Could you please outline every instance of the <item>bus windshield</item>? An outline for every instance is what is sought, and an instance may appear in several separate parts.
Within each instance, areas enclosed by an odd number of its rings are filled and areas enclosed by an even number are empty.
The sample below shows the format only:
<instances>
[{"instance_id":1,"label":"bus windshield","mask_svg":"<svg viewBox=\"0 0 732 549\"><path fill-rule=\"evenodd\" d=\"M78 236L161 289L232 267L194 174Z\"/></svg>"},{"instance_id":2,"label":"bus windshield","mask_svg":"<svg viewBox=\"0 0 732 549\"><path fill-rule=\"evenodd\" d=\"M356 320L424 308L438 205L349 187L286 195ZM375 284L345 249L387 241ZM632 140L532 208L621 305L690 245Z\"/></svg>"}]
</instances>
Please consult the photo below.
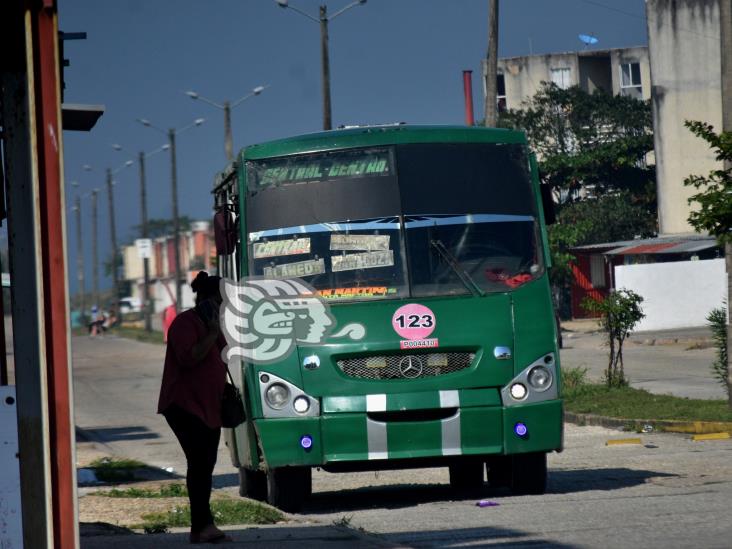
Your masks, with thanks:
<instances>
[{"instance_id":1,"label":"bus windshield","mask_svg":"<svg viewBox=\"0 0 732 549\"><path fill-rule=\"evenodd\" d=\"M327 299L338 301L408 297L408 291L405 274L406 266L403 250L402 233L398 216L384 218L334 223L324 223L270 230L249 234L250 246L250 256L255 274L270 278L302 278Z\"/></svg>"},{"instance_id":2,"label":"bus windshield","mask_svg":"<svg viewBox=\"0 0 732 549\"><path fill-rule=\"evenodd\" d=\"M531 186L525 148L522 144L466 143L436 144L428 143L378 148L342 150L248 162L247 224L251 275L278 278L303 278L326 298L339 301L507 292L544 273L535 198Z\"/></svg>"}]
</instances>

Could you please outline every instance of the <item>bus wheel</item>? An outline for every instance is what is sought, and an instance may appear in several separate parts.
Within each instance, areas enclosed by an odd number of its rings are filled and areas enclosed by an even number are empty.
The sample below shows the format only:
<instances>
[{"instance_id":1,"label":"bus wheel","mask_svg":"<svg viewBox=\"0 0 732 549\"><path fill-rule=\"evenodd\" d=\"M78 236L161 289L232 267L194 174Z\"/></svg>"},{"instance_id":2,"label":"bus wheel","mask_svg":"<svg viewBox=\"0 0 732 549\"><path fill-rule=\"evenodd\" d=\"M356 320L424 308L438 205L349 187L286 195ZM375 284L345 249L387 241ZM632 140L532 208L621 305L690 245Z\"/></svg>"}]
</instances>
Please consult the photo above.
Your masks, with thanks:
<instances>
[{"instance_id":1,"label":"bus wheel","mask_svg":"<svg viewBox=\"0 0 732 549\"><path fill-rule=\"evenodd\" d=\"M512 477L513 467L512 456L493 456L486 462L487 472L487 477L489 485L493 489L497 488L510 487L512 486Z\"/></svg>"},{"instance_id":2,"label":"bus wheel","mask_svg":"<svg viewBox=\"0 0 732 549\"><path fill-rule=\"evenodd\" d=\"M517 454L513 456L512 479L511 489L514 494L521 495L535 495L544 494L546 490L547 468L547 460L545 451L535 453Z\"/></svg>"},{"instance_id":3,"label":"bus wheel","mask_svg":"<svg viewBox=\"0 0 732 549\"><path fill-rule=\"evenodd\" d=\"M245 497L264 502L267 498L267 481L266 474L262 471L248 469L240 466L239 471L239 495Z\"/></svg>"},{"instance_id":4,"label":"bus wheel","mask_svg":"<svg viewBox=\"0 0 732 549\"><path fill-rule=\"evenodd\" d=\"M453 490L464 495L476 495L481 492L483 483L483 472L484 468L481 460L465 459L457 462L449 466L449 471L450 485Z\"/></svg>"},{"instance_id":5,"label":"bus wheel","mask_svg":"<svg viewBox=\"0 0 732 549\"><path fill-rule=\"evenodd\" d=\"M292 513L297 512L301 509L302 505L311 492L312 488L312 469L309 467L283 467L271 469L266 473L267 487L267 500L269 504L282 510L283 511Z\"/></svg>"}]
</instances>

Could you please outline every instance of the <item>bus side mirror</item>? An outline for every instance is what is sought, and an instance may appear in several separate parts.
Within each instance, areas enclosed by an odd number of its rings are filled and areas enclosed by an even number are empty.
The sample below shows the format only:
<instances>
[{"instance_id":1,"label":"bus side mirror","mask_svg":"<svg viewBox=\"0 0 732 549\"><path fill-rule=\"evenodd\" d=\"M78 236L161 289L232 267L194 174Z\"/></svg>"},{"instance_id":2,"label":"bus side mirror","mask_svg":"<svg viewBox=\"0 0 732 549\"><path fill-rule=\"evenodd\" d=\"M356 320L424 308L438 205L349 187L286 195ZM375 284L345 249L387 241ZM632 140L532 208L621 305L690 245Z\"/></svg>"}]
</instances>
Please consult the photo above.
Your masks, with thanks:
<instances>
[{"instance_id":1,"label":"bus side mirror","mask_svg":"<svg viewBox=\"0 0 732 549\"><path fill-rule=\"evenodd\" d=\"M544 220L546 225L550 225L556 223L556 216L551 188L548 184L539 184L543 208Z\"/></svg>"},{"instance_id":2,"label":"bus side mirror","mask_svg":"<svg viewBox=\"0 0 732 549\"><path fill-rule=\"evenodd\" d=\"M236 224L234 220L233 215L228 209L223 209L215 213L213 221L214 229L214 237L217 255L229 255L234 253L237 239L236 228Z\"/></svg>"}]
</instances>

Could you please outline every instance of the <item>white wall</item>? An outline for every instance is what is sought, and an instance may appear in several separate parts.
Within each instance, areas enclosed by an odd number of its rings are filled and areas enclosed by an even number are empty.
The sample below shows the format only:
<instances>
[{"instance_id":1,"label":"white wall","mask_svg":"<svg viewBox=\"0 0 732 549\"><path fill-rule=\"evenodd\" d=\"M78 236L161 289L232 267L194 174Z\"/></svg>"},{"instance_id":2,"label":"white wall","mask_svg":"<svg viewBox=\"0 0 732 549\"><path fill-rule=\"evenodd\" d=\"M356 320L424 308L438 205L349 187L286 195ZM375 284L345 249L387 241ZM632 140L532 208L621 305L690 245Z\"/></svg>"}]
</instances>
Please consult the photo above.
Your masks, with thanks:
<instances>
[{"instance_id":1,"label":"white wall","mask_svg":"<svg viewBox=\"0 0 732 549\"><path fill-rule=\"evenodd\" d=\"M725 263L725 259L615 266L615 288L620 289L630 289L645 298L641 306L646 316L635 330L642 331L701 326L708 324L705 317L713 309L721 306L727 297Z\"/></svg>"}]
</instances>

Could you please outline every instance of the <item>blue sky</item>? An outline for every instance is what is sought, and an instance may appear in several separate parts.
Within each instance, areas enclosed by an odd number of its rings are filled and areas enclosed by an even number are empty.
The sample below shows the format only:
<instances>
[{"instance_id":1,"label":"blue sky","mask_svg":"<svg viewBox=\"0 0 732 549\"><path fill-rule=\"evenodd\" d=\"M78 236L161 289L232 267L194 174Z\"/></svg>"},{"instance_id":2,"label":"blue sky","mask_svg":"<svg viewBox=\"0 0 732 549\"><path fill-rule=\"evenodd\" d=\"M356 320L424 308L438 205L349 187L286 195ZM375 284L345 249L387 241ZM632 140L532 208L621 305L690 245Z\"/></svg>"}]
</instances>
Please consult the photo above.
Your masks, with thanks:
<instances>
[{"instance_id":1,"label":"blue sky","mask_svg":"<svg viewBox=\"0 0 732 549\"><path fill-rule=\"evenodd\" d=\"M207 122L178 136L179 213L198 219L211 218L210 189L214 174L225 165L222 112L183 94L191 89L215 101L236 100L260 84L269 86L262 94L244 101L231 113L235 150L253 143L322 129L319 26L295 12L278 7L274 0L59 0L60 31L88 33L88 40L65 42L65 55L72 63L65 70L65 102L103 104L107 110L91 133L64 132L66 194L69 207L76 192L70 182L80 183L87 277L90 281L90 189L100 188L99 217L100 258L107 259L111 252L104 170L119 167L142 151L150 152L166 142L166 136L136 122L139 116L162 128L182 128L201 116ZM476 117L482 116L482 87L479 68L487 46L487 0L369 0L336 18L330 25L331 81L334 125L403 122L421 124L463 124L462 69L473 69ZM502 0L500 10L499 57L582 49L577 34L590 33L600 38L594 50L647 44L643 0ZM135 239L133 227L140 223L138 164L120 170L115 177L116 226L120 244ZM170 156L164 151L147 160L148 210L150 218L170 218ZM71 292L75 292L76 239L70 210L68 240ZM313 0L290 0L291 4L317 17L319 2ZM347 5L348 0L327 1L330 14ZM112 144L122 145L123 151L114 151Z\"/></svg>"}]
</instances>

